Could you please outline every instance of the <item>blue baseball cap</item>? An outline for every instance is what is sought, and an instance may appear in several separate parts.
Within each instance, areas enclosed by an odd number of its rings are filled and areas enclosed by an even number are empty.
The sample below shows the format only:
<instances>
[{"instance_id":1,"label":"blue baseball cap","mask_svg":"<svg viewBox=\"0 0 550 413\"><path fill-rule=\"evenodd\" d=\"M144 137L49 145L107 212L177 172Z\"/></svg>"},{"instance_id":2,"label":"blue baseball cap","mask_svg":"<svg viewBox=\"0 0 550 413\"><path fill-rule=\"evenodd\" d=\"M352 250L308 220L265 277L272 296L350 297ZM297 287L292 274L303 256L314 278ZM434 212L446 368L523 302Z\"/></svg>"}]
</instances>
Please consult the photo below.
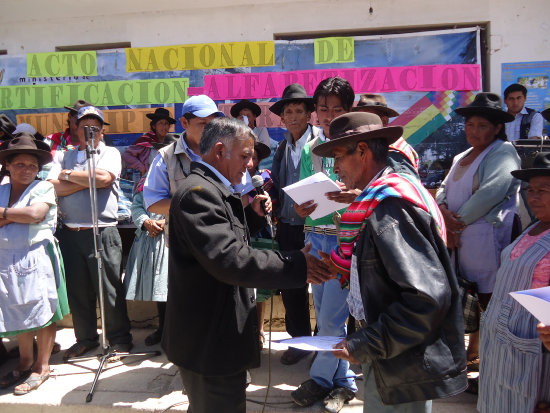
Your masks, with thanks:
<instances>
[{"instance_id":1,"label":"blue baseball cap","mask_svg":"<svg viewBox=\"0 0 550 413\"><path fill-rule=\"evenodd\" d=\"M77 121L85 117L90 116L98 118L104 125L109 125L109 123L105 122L104 117L101 110L97 108L94 106L84 106L79 109L77 115Z\"/></svg>"},{"instance_id":2,"label":"blue baseball cap","mask_svg":"<svg viewBox=\"0 0 550 413\"><path fill-rule=\"evenodd\" d=\"M205 95L196 95L198 96L193 96L186 100L183 106L182 116L187 113L191 113L196 116L203 118L215 114L219 117L223 117L225 116L223 112L219 111L214 101L209 97Z\"/></svg>"}]
</instances>

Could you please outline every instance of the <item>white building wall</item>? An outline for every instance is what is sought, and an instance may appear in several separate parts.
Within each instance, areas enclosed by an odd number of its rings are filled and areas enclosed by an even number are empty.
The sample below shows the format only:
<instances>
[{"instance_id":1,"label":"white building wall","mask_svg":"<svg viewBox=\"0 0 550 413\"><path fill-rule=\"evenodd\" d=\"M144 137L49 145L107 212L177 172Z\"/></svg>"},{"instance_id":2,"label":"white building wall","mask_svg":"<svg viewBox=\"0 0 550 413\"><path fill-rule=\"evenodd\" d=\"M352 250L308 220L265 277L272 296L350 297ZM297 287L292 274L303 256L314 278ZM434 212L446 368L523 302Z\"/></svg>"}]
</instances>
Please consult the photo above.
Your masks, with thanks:
<instances>
[{"instance_id":1,"label":"white building wall","mask_svg":"<svg viewBox=\"0 0 550 413\"><path fill-rule=\"evenodd\" d=\"M500 92L501 63L509 62L550 60L550 0L315 0L272 1L268 0L98 0L83 3L72 0L0 0L0 49L6 49L9 55L55 51L55 46L131 42L132 47L158 46L180 44L239 41L272 40L276 34L330 33L340 31L379 30L476 24L488 24L488 47L489 86L484 89Z\"/></svg>"}]
</instances>

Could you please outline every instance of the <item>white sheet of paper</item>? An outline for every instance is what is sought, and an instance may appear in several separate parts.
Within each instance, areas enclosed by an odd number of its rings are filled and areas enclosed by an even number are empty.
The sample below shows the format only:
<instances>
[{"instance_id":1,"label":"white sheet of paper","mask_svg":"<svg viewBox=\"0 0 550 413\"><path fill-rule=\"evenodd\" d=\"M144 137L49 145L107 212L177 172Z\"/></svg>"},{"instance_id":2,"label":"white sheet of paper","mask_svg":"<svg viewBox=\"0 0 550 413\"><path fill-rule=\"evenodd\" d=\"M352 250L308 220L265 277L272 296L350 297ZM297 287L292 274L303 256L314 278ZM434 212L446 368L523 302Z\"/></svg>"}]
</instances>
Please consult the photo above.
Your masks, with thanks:
<instances>
[{"instance_id":1,"label":"white sheet of paper","mask_svg":"<svg viewBox=\"0 0 550 413\"><path fill-rule=\"evenodd\" d=\"M314 351L340 351L343 349L333 349L333 346L342 341L345 337L321 336L302 336L278 341L279 343L303 350Z\"/></svg>"},{"instance_id":2,"label":"white sheet of paper","mask_svg":"<svg viewBox=\"0 0 550 413\"><path fill-rule=\"evenodd\" d=\"M545 325L550 325L550 286L541 288L520 291L514 292L510 292L510 295L524 307L536 318Z\"/></svg>"},{"instance_id":3,"label":"white sheet of paper","mask_svg":"<svg viewBox=\"0 0 550 413\"><path fill-rule=\"evenodd\" d=\"M348 206L349 204L341 203L326 199L325 193L330 192L341 191L339 186L322 172L319 172L314 175L282 188L293 200L298 205L308 201L313 200L317 205L317 209L309 216L314 220L325 216Z\"/></svg>"}]
</instances>

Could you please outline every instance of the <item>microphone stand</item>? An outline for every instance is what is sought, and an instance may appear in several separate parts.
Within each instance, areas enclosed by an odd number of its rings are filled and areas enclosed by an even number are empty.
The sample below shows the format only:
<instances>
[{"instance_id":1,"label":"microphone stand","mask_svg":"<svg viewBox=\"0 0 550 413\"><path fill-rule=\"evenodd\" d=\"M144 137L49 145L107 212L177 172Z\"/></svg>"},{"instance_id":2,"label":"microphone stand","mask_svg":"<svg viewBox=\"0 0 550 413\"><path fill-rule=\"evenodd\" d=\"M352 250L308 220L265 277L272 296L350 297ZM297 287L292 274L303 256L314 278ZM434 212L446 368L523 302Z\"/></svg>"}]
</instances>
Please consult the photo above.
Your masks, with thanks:
<instances>
[{"instance_id":1,"label":"microphone stand","mask_svg":"<svg viewBox=\"0 0 550 413\"><path fill-rule=\"evenodd\" d=\"M88 178L92 217L92 226L94 238L94 245L95 257L97 262L100 316L101 328L102 332L101 339L102 354L95 356L70 358L68 362L98 358L100 363L95 375L92 385L89 392L86 397L87 404L92 401L97 382L106 362L115 357L120 359L131 356L157 356L162 353L159 351L150 351L138 353L122 352L115 352L106 344L106 338L103 280L103 264L101 254L103 250L100 237L98 217L97 191L96 180L96 168L95 155L99 153L94 144L96 129L95 127L84 126L84 130L86 142L86 151Z\"/></svg>"}]
</instances>

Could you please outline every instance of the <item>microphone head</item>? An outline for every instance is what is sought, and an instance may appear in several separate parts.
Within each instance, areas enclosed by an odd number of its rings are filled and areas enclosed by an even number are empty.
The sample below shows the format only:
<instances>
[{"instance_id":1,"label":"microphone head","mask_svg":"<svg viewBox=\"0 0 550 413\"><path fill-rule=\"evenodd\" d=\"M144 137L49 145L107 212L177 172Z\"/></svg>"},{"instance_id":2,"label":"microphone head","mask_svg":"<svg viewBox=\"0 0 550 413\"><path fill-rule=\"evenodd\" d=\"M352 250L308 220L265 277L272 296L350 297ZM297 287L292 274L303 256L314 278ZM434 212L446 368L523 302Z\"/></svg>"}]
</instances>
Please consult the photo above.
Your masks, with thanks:
<instances>
[{"instance_id":1,"label":"microphone head","mask_svg":"<svg viewBox=\"0 0 550 413\"><path fill-rule=\"evenodd\" d=\"M264 182L264 180L262 176L260 175L256 175L252 176L252 184L254 188L258 188L263 186Z\"/></svg>"}]
</instances>

